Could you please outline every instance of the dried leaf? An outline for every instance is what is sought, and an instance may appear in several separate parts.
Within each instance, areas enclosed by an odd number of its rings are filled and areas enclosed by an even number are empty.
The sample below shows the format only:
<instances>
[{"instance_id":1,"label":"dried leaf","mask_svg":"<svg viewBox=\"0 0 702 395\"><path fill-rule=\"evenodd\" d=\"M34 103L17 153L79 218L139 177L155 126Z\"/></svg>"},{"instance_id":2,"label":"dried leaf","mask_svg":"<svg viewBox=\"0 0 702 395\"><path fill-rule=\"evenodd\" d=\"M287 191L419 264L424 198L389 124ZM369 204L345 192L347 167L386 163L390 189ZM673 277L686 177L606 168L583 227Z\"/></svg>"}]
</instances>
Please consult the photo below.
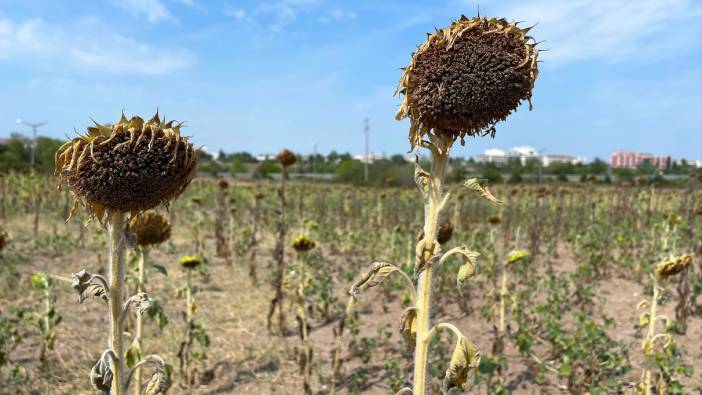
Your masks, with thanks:
<instances>
[{"instance_id":1,"label":"dried leaf","mask_svg":"<svg viewBox=\"0 0 702 395\"><path fill-rule=\"evenodd\" d=\"M112 367L112 360L110 356L111 350L107 350L102 354L100 358L91 369L90 377L90 381L93 387L105 394L110 394L113 376Z\"/></svg>"},{"instance_id":2,"label":"dried leaf","mask_svg":"<svg viewBox=\"0 0 702 395\"><path fill-rule=\"evenodd\" d=\"M522 250L514 250L510 252L509 252L506 258L507 259L507 263L510 264L518 262L528 257L529 255L530 254L526 251Z\"/></svg>"},{"instance_id":3,"label":"dried leaf","mask_svg":"<svg viewBox=\"0 0 702 395\"><path fill-rule=\"evenodd\" d=\"M466 262L460 266L457 276L457 282L459 285L474 274L477 263L477 259L481 254L475 251L470 250L464 245L460 245L462 246L455 247L448 251L442 256L440 260L440 264L444 262L452 255L457 254L461 254L466 258Z\"/></svg>"},{"instance_id":4,"label":"dried leaf","mask_svg":"<svg viewBox=\"0 0 702 395\"><path fill-rule=\"evenodd\" d=\"M379 284L392 272L401 270L391 264L383 262L374 262L372 265L368 273L355 283L352 286L350 290L350 294L355 297L358 292L375 286Z\"/></svg>"},{"instance_id":5,"label":"dried leaf","mask_svg":"<svg viewBox=\"0 0 702 395\"><path fill-rule=\"evenodd\" d=\"M416 336L417 330L416 326L417 312L415 307L410 307L405 309L401 317L400 326L400 333L405 343L406 348L410 352L414 351L416 340Z\"/></svg>"},{"instance_id":6,"label":"dried leaf","mask_svg":"<svg viewBox=\"0 0 702 395\"><path fill-rule=\"evenodd\" d=\"M79 304L89 297L93 298L98 297L107 302L108 300L107 291L101 282L94 282L96 277L84 269L76 273L72 274L73 279L71 287L76 290L79 294L78 302Z\"/></svg>"},{"instance_id":7,"label":"dried leaf","mask_svg":"<svg viewBox=\"0 0 702 395\"><path fill-rule=\"evenodd\" d=\"M480 196L497 205L502 205L503 203L502 201L493 196L491 192L487 188L480 185L477 178L473 178L464 182L464 186L472 190L477 192Z\"/></svg>"},{"instance_id":8,"label":"dried leaf","mask_svg":"<svg viewBox=\"0 0 702 395\"><path fill-rule=\"evenodd\" d=\"M169 376L167 367L161 364L158 364L150 380L147 384L146 388L144 392L145 395L154 395L165 394L170 385L169 380Z\"/></svg>"},{"instance_id":9,"label":"dried leaf","mask_svg":"<svg viewBox=\"0 0 702 395\"><path fill-rule=\"evenodd\" d=\"M470 372L478 367L480 362L480 353L475 345L465 337L461 335L458 339L448 368L443 382L444 390L447 391L453 388L466 389Z\"/></svg>"}]
</instances>

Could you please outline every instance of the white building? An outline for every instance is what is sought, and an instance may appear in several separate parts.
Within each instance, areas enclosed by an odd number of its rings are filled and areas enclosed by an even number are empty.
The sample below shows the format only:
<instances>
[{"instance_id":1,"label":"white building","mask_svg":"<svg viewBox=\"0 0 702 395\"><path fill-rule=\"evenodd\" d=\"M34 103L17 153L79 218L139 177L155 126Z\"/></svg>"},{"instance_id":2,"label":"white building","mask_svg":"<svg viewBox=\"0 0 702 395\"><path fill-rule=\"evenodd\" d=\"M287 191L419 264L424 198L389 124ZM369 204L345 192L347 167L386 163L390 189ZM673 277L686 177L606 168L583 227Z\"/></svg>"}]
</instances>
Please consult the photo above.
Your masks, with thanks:
<instances>
[{"instance_id":1,"label":"white building","mask_svg":"<svg viewBox=\"0 0 702 395\"><path fill-rule=\"evenodd\" d=\"M525 165L528 160L533 159L540 160L544 167L556 162L561 162L575 164L579 164L584 162L584 158L575 156L565 155L540 155L539 151L535 148L530 146L516 146L506 151L501 149L489 149L485 150L483 155L478 155L475 159L477 163L492 163L500 165L507 164L512 159L519 159L522 165Z\"/></svg>"},{"instance_id":2,"label":"white building","mask_svg":"<svg viewBox=\"0 0 702 395\"><path fill-rule=\"evenodd\" d=\"M367 161L368 163L372 163L375 161L381 160L385 159L385 155L383 153L377 154L379 153L370 153ZM366 162L366 156L362 154L358 154L353 156L354 159L362 162Z\"/></svg>"}]
</instances>

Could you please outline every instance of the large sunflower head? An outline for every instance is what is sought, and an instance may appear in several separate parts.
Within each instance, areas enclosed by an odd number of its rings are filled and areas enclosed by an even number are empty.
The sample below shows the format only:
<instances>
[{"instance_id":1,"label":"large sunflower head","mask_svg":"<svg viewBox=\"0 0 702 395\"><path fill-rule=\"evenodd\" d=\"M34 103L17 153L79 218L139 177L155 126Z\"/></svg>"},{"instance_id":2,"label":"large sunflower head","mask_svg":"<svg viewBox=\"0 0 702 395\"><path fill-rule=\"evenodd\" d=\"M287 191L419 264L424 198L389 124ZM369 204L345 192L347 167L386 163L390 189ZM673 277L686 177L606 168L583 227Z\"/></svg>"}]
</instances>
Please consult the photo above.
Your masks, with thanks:
<instances>
[{"instance_id":1,"label":"large sunflower head","mask_svg":"<svg viewBox=\"0 0 702 395\"><path fill-rule=\"evenodd\" d=\"M446 28L437 30L414 52L410 63L404 70L396 91L404 96L396 116L398 120L409 117L411 123L409 137L412 149L419 145L423 136L431 134L461 138L462 143L465 136L482 136L495 133L494 124L503 120L524 100L530 101L535 80L538 75L536 42L528 34L529 28L522 28L503 19L481 17L469 18L463 16Z\"/></svg>"},{"instance_id":2,"label":"large sunflower head","mask_svg":"<svg viewBox=\"0 0 702 395\"><path fill-rule=\"evenodd\" d=\"M62 146L55 155L55 172L61 183L66 182L75 199L72 215L81 202L92 217L96 217L102 222L116 212L129 212L133 215L169 202L183 192L194 176L198 153L187 138L180 135L181 122L161 120L157 114L147 121L137 116L127 119L123 114L118 123L110 126L97 124L87 128L87 134L78 136Z\"/></svg>"},{"instance_id":3,"label":"large sunflower head","mask_svg":"<svg viewBox=\"0 0 702 395\"><path fill-rule=\"evenodd\" d=\"M167 240L171 234L171 225L165 216L154 210L149 210L133 218L130 222L130 229L137 237L137 243L142 246L159 244Z\"/></svg>"}]
</instances>

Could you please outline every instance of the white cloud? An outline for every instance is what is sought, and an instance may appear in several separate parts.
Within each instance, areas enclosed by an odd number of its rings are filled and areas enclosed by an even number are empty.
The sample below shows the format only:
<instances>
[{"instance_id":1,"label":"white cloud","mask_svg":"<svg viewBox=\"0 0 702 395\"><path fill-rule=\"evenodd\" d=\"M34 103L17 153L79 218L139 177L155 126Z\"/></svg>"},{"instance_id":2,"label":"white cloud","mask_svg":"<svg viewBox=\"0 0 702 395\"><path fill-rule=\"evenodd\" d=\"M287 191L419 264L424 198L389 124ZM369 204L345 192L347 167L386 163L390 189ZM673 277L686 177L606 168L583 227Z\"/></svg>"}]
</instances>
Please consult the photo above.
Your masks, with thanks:
<instances>
[{"instance_id":1,"label":"white cloud","mask_svg":"<svg viewBox=\"0 0 702 395\"><path fill-rule=\"evenodd\" d=\"M639 0L635 2L624 0L611 1L593 0L537 0L516 4L494 3L497 13L512 19L526 21L524 25L539 23L531 32L537 40L546 40L542 47L550 50L542 56L550 62L565 63L594 59L615 62L634 60L654 60L688 50L699 43L699 22L702 17L702 5L696 0Z\"/></svg>"},{"instance_id":2,"label":"white cloud","mask_svg":"<svg viewBox=\"0 0 702 395\"><path fill-rule=\"evenodd\" d=\"M108 29L100 21L93 19L84 19L71 24L71 31L63 27L47 24L41 19L35 19L22 23L16 23L8 19L0 19L0 60L17 60L34 65L39 68L55 68L58 63L79 71L95 71L117 73L145 74L149 75L168 74L187 67L194 63L194 58L189 51L182 49L162 49L119 35Z\"/></svg>"},{"instance_id":3,"label":"white cloud","mask_svg":"<svg viewBox=\"0 0 702 395\"><path fill-rule=\"evenodd\" d=\"M207 13L207 8L203 5L201 3L197 2L194 0L170 0L172 1L179 4L183 5L196 10L203 13Z\"/></svg>"},{"instance_id":4,"label":"white cloud","mask_svg":"<svg viewBox=\"0 0 702 395\"><path fill-rule=\"evenodd\" d=\"M299 13L313 8L317 6L321 3L321 0L281 0L273 2L268 2L264 3L255 10L255 14L270 17L272 20L267 24L273 31L278 32L282 31L285 27L293 23L297 18Z\"/></svg>"},{"instance_id":5,"label":"white cloud","mask_svg":"<svg viewBox=\"0 0 702 395\"><path fill-rule=\"evenodd\" d=\"M125 10L135 16L145 16L150 23L155 23L162 20L167 21L176 21L176 19L167 8L160 0L112 0L112 4ZM187 0L184 2L188 4Z\"/></svg>"},{"instance_id":6,"label":"white cloud","mask_svg":"<svg viewBox=\"0 0 702 395\"><path fill-rule=\"evenodd\" d=\"M357 14L355 12L345 11L338 9L333 10L329 11L319 19L321 23L326 24L337 21L348 20L353 20L357 18Z\"/></svg>"},{"instance_id":7,"label":"white cloud","mask_svg":"<svg viewBox=\"0 0 702 395\"><path fill-rule=\"evenodd\" d=\"M242 20L246 15L246 14L245 10L237 8L234 8L229 5L226 5L225 8L224 14L227 16L234 18L238 20Z\"/></svg>"}]
</instances>

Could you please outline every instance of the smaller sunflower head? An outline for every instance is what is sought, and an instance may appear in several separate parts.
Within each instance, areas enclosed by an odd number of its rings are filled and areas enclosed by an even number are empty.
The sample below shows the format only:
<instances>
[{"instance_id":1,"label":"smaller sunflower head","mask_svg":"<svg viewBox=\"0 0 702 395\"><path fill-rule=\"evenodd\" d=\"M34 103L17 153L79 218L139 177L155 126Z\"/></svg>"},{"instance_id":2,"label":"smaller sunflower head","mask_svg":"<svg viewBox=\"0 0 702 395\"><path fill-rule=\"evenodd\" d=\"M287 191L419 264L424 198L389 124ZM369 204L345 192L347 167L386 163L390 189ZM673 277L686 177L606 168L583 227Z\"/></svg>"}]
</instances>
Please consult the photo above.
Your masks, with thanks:
<instances>
[{"instance_id":1,"label":"smaller sunflower head","mask_svg":"<svg viewBox=\"0 0 702 395\"><path fill-rule=\"evenodd\" d=\"M492 215L487 218L487 222L492 225L497 225L501 223L501 217L498 215Z\"/></svg>"},{"instance_id":2,"label":"smaller sunflower head","mask_svg":"<svg viewBox=\"0 0 702 395\"><path fill-rule=\"evenodd\" d=\"M437 234L437 240L440 244L444 244L448 242L451 238L454 230L454 225L450 219L446 219L439 227ZM418 241L424 238L424 229L420 229L420 230L417 234L417 239Z\"/></svg>"},{"instance_id":3,"label":"smaller sunflower head","mask_svg":"<svg viewBox=\"0 0 702 395\"><path fill-rule=\"evenodd\" d=\"M687 255L678 256L662 262L658 264L655 270L655 275L664 280L681 272L691 265L693 259L692 254L685 254Z\"/></svg>"},{"instance_id":4,"label":"smaller sunflower head","mask_svg":"<svg viewBox=\"0 0 702 395\"><path fill-rule=\"evenodd\" d=\"M179 261L180 264L182 268L187 269L194 269L198 267L202 264L202 260L199 256L187 255L186 256L182 256Z\"/></svg>"},{"instance_id":5,"label":"smaller sunflower head","mask_svg":"<svg viewBox=\"0 0 702 395\"><path fill-rule=\"evenodd\" d=\"M171 225L165 216L154 210L149 210L131 219L129 226L131 231L137 236L137 243L142 246L145 246L159 244L167 240L171 234Z\"/></svg>"},{"instance_id":6,"label":"smaller sunflower head","mask_svg":"<svg viewBox=\"0 0 702 395\"><path fill-rule=\"evenodd\" d=\"M220 190L226 190L229 188L229 184L228 181L223 178L221 178L218 182L218 186Z\"/></svg>"},{"instance_id":7,"label":"smaller sunflower head","mask_svg":"<svg viewBox=\"0 0 702 395\"><path fill-rule=\"evenodd\" d=\"M293 241L292 246L296 251L301 252L306 252L315 249L316 245L315 241L303 235L298 237Z\"/></svg>"},{"instance_id":8,"label":"smaller sunflower head","mask_svg":"<svg viewBox=\"0 0 702 395\"><path fill-rule=\"evenodd\" d=\"M700 203L696 205L693 210L694 215L698 216L702 216L702 203Z\"/></svg>"},{"instance_id":9,"label":"smaller sunflower head","mask_svg":"<svg viewBox=\"0 0 702 395\"><path fill-rule=\"evenodd\" d=\"M83 204L91 217L96 217L101 223L115 212L125 212L134 215L168 202L180 195L193 179L197 160L197 151L189 141L188 137L182 137L180 133L182 123L160 119L158 113L147 121L135 116L128 120L123 113L118 123L111 125L96 124L87 128L87 133L74 138L59 148L54 158L55 172L61 183L66 182L75 200L71 216L75 213L79 204Z\"/></svg>"},{"instance_id":10,"label":"smaller sunflower head","mask_svg":"<svg viewBox=\"0 0 702 395\"><path fill-rule=\"evenodd\" d=\"M0 231L0 253L6 247L9 242L9 237L7 233L3 231Z\"/></svg>"},{"instance_id":11,"label":"smaller sunflower head","mask_svg":"<svg viewBox=\"0 0 702 395\"><path fill-rule=\"evenodd\" d=\"M257 192L254 196L256 200L260 200L264 198L265 195L261 192Z\"/></svg>"},{"instance_id":12,"label":"smaller sunflower head","mask_svg":"<svg viewBox=\"0 0 702 395\"><path fill-rule=\"evenodd\" d=\"M191 202L196 205L201 205L202 203L202 198L201 198L197 196L191 198Z\"/></svg>"},{"instance_id":13,"label":"smaller sunflower head","mask_svg":"<svg viewBox=\"0 0 702 395\"><path fill-rule=\"evenodd\" d=\"M291 151L287 149L283 149L277 154L276 158L279 163L284 167L288 167L291 166L296 163L298 159L296 155Z\"/></svg>"}]
</instances>

